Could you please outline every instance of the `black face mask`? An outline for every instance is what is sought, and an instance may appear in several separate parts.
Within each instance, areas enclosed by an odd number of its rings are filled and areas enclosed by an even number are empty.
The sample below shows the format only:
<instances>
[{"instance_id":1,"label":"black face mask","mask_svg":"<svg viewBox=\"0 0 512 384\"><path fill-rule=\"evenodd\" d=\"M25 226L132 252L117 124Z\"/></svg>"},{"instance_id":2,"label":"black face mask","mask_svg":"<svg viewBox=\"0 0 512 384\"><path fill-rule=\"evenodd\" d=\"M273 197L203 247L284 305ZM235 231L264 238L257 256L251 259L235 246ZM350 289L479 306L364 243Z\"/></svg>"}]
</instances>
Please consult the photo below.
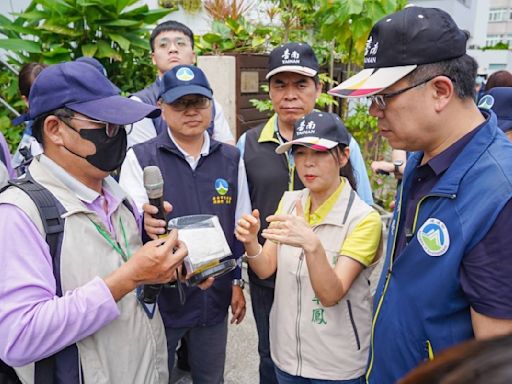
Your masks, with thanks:
<instances>
[{"instance_id":1,"label":"black face mask","mask_svg":"<svg viewBox=\"0 0 512 384\"><path fill-rule=\"evenodd\" d=\"M91 142L96 146L96 153L84 157L70 150L66 146L66 149L77 156L81 157L97 168L106 172L111 172L117 169L122 163L126 155L127 147L127 137L124 127L120 127L119 131L116 136L112 137L107 136L105 128L85 129L81 129L78 133L82 138ZM77 132L74 128L70 127L71 128Z\"/></svg>"}]
</instances>

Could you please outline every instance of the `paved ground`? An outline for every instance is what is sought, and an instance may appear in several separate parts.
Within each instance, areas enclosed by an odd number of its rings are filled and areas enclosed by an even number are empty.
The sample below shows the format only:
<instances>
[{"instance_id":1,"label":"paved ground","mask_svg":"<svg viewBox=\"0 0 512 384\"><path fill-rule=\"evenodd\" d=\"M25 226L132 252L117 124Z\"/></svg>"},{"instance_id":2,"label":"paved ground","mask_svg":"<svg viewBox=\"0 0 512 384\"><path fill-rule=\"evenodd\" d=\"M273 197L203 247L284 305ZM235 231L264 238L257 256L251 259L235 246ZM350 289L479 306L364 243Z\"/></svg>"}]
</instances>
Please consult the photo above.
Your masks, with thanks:
<instances>
[{"instance_id":1,"label":"paved ground","mask_svg":"<svg viewBox=\"0 0 512 384\"><path fill-rule=\"evenodd\" d=\"M245 295L247 303L247 313L243 322L238 326L228 325L228 333L227 356L225 371L225 384L258 384L259 380L258 371L259 358L257 350L257 333L251 306L250 292L246 283ZM176 384L193 384L189 374L176 368L174 369L171 383ZM373 272L371 279L371 288L373 292L381 272L384 257L383 256ZM387 233L387 228L385 228L383 241L386 245ZM246 270L244 269L244 279L248 281Z\"/></svg>"},{"instance_id":2,"label":"paved ground","mask_svg":"<svg viewBox=\"0 0 512 384\"><path fill-rule=\"evenodd\" d=\"M242 323L236 326L228 324L228 333L227 356L225 370L225 384L258 384L259 379L258 374L258 370L259 358L257 350L257 333L251 306L250 295L247 283L245 290L245 295L247 303L247 311L246 316ZM176 368L173 372L171 383L176 384L192 384L191 375ZM244 279L248 281L247 276L244 269Z\"/></svg>"}]
</instances>

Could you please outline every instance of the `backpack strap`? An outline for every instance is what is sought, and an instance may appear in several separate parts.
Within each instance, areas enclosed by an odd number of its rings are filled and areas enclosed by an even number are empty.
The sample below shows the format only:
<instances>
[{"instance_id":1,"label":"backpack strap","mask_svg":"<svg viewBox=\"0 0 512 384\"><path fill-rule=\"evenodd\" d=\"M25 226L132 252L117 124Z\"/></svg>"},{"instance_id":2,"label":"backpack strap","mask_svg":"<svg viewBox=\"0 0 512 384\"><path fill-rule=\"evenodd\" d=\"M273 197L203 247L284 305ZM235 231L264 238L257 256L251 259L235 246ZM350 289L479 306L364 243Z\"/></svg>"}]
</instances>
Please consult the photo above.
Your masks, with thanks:
<instances>
[{"instance_id":1,"label":"backpack strap","mask_svg":"<svg viewBox=\"0 0 512 384\"><path fill-rule=\"evenodd\" d=\"M50 191L34 180L28 169L25 178L10 180L8 185L2 190L12 186L16 187L22 190L31 198L38 210L46 234L46 238L52 259L52 264L53 272L56 283L56 292L57 296L62 297L62 292L60 270L60 259L65 220L62 216L66 211L62 205ZM53 355L36 362L35 365L34 384L53 384L57 382L70 382L70 378L74 378L73 382L78 382L79 367L76 363L78 360L78 351L75 343L60 351ZM62 378L60 372L65 372L66 378ZM58 363L62 360L62 364Z\"/></svg>"},{"instance_id":2,"label":"backpack strap","mask_svg":"<svg viewBox=\"0 0 512 384\"><path fill-rule=\"evenodd\" d=\"M54 196L50 191L35 181L27 170L25 178L10 180L9 185L17 187L24 191L33 201L39 212L46 235L46 241L49 245L50 253L52 257L53 271L56 282L56 293L61 298L62 292L60 272L60 253L65 221L61 216L65 211L64 207Z\"/></svg>"}]
</instances>

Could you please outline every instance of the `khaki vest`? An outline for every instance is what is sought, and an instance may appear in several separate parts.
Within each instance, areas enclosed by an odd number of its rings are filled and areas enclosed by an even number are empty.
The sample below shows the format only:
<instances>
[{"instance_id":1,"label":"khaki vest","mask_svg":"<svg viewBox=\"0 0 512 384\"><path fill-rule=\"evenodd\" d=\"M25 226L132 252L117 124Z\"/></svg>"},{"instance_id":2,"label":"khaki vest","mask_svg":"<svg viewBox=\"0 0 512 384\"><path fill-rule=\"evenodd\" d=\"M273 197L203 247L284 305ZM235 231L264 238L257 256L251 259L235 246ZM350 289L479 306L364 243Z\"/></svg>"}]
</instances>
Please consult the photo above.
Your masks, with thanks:
<instances>
[{"instance_id":1,"label":"khaki vest","mask_svg":"<svg viewBox=\"0 0 512 384\"><path fill-rule=\"evenodd\" d=\"M135 292L131 292L117 303L121 315L92 335L77 342L78 351L85 384L168 383L167 351L164 327L159 312L152 319L148 318L136 298ZM61 263L60 270L63 293L78 288L98 276L103 279L123 264L123 259L106 241L98 232L91 220L109 231L95 213L87 209L74 193L70 192L38 159L34 159L29 168L34 179L52 192L65 208L65 225L61 253ZM132 254L141 247L140 234L132 213L122 203L112 217L112 223L121 246L127 254ZM0 195L0 203L9 203L17 206L27 213L44 237L44 231L41 219L34 203L24 192L17 188L11 188ZM23 383L34 383L34 363L15 369ZM120 225L122 219L130 250L125 249L125 243Z\"/></svg>"},{"instance_id":2,"label":"khaki vest","mask_svg":"<svg viewBox=\"0 0 512 384\"><path fill-rule=\"evenodd\" d=\"M371 327L372 299L368 282L372 267L366 268L357 278L344 298L333 307L325 307L317 300L311 284L307 266L302 249L281 244L278 248L277 270L275 296L270 316L270 334L271 356L278 368L292 375L325 380L346 380L359 377L364 374L367 363ZM343 224L352 189L346 180L345 186L334 206L321 223L312 228L321 240L329 262L334 266L345 239L361 220L373 210L354 193L353 203ZM308 188L300 191L285 192L282 203L282 212L295 213L295 199L300 198L304 207L309 193Z\"/></svg>"}]
</instances>

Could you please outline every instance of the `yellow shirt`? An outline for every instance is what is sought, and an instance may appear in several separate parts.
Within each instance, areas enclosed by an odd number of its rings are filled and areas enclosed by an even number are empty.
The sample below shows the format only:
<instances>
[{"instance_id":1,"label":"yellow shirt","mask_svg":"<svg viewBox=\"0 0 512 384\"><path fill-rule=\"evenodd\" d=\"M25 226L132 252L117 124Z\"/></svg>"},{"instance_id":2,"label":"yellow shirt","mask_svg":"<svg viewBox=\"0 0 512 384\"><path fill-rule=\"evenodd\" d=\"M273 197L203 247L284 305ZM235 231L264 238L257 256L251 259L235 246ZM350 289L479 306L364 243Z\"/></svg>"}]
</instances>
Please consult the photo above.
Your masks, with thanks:
<instances>
[{"instance_id":1,"label":"yellow shirt","mask_svg":"<svg viewBox=\"0 0 512 384\"><path fill-rule=\"evenodd\" d=\"M366 267L370 265L374 259L378 249L381 236L382 224L380 216L377 211L373 211L362 220L346 238L339 253L341 255L349 257L361 263ZM341 183L331 196L318 207L314 212L310 212L311 204L311 200L308 196L304 210L305 219L311 227L321 224L323 220L333 207L339 196L346 184L346 179L341 178ZM282 207L281 200L277 209L276 214L280 214Z\"/></svg>"}]
</instances>

